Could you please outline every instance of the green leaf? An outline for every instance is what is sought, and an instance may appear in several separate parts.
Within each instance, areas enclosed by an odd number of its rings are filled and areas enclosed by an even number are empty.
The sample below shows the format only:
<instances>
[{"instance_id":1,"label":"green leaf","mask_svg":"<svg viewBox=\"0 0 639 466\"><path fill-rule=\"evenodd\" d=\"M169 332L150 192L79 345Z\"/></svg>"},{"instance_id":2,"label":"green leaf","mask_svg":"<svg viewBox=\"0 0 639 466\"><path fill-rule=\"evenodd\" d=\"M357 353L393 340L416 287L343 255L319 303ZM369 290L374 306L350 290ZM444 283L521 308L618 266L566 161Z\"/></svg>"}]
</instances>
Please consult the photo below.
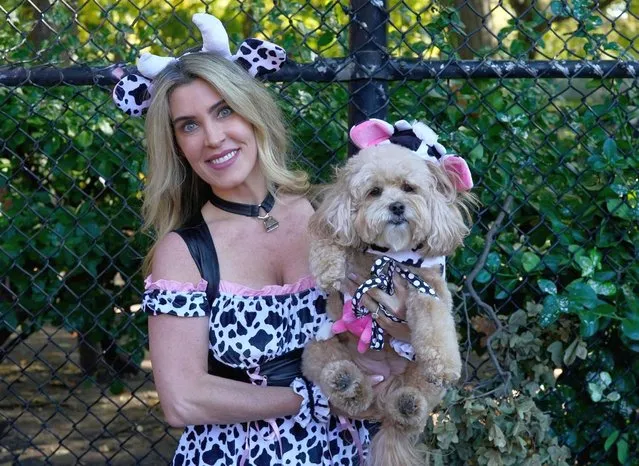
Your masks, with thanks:
<instances>
[{"instance_id":1,"label":"green leaf","mask_svg":"<svg viewBox=\"0 0 639 466\"><path fill-rule=\"evenodd\" d=\"M79 134L78 134L75 140L80 147L85 148L86 148L92 145L93 141L93 133L88 131L83 131Z\"/></svg>"},{"instance_id":2,"label":"green leaf","mask_svg":"<svg viewBox=\"0 0 639 466\"><path fill-rule=\"evenodd\" d=\"M606 440L606 443L604 443L604 450L606 451L610 450L611 445L612 447L619 437L620 431L616 430L611 434L610 434Z\"/></svg>"},{"instance_id":3,"label":"green leaf","mask_svg":"<svg viewBox=\"0 0 639 466\"><path fill-rule=\"evenodd\" d=\"M599 319L596 317L589 314L585 315L580 314L580 335L584 338L588 338L596 334L599 329Z\"/></svg>"},{"instance_id":4,"label":"green leaf","mask_svg":"<svg viewBox=\"0 0 639 466\"><path fill-rule=\"evenodd\" d=\"M610 138L607 138L603 146L603 152L606 157L610 160L614 160L616 158L617 154L617 145L614 139Z\"/></svg>"},{"instance_id":5,"label":"green leaf","mask_svg":"<svg viewBox=\"0 0 639 466\"><path fill-rule=\"evenodd\" d=\"M539 279L538 282L538 286L540 287L541 291L547 294L552 295L556 295L557 293L557 288L554 282L551 281L546 279Z\"/></svg>"},{"instance_id":6,"label":"green leaf","mask_svg":"<svg viewBox=\"0 0 639 466\"><path fill-rule=\"evenodd\" d=\"M568 11L567 7L563 1L557 0L553 0L550 5L552 13L556 16L566 16L568 15Z\"/></svg>"},{"instance_id":7,"label":"green leaf","mask_svg":"<svg viewBox=\"0 0 639 466\"><path fill-rule=\"evenodd\" d=\"M612 296L616 294L616 286L612 282L608 282L602 283L592 280L588 280L587 284L588 283L595 292L596 294L604 296Z\"/></svg>"},{"instance_id":8,"label":"green leaf","mask_svg":"<svg viewBox=\"0 0 639 466\"><path fill-rule=\"evenodd\" d=\"M562 365L563 347L563 343L560 341L555 341L548 346L547 350L551 355L551 359L556 366L558 367Z\"/></svg>"},{"instance_id":9,"label":"green leaf","mask_svg":"<svg viewBox=\"0 0 639 466\"><path fill-rule=\"evenodd\" d=\"M485 268L489 271L493 273L496 273L499 269L501 265L500 255L494 252L492 252L488 254L486 261Z\"/></svg>"},{"instance_id":10,"label":"green leaf","mask_svg":"<svg viewBox=\"0 0 639 466\"><path fill-rule=\"evenodd\" d=\"M561 313L568 312L568 301L565 297L551 295L544 297L543 305L543 309L540 316L540 325L543 327L547 327L556 321Z\"/></svg>"},{"instance_id":11,"label":"green leaf","mask_svg":"<svg viewBox=\"0 0 639 466\"><path fill-rule=\"evenodd\" d=\"M630 317L622 320L621 327L623 334L627 337L632 340L639 340L639 316L633 315Z\"/></svg>"},{"instance_id":12,"label":"green leaf","mask_svg":"<svg viewBox=\"0 0 639 466\"><path fill-rule=\"evenodd\" d=\"M483 158L484 152L484 148L482 144L478 144L470 151L468 156L470 160L480 160Z\"/></svg>"},{"instance_id":13,"label":"green leaf","mask_svg":"<svg viewBox=\"0 0 639 466\"><path fill-rule=\"evenodd\" d=\"M328 45L333 42L334 38L335 38L334 34L330 31L328 31L323 33L320 37L318 41L318 46L323 47Z\"/></svg>"},{"instance_id":14,"label":"green leaf","mask_svg":"<svg viewBox=\"0 0 639 466\"><path fill-rule=\"evenodd\" d=\"M523 40L519 39L515 39L511 44L510 49L510 53L515 56L518 56L523 54L527 52L530 48L530 44L527 42Z\"/></svg>"},{"instance_id":15,"label":"green leaf","mask_svg":"<svg viewBox=\"0 0 639 466\"><path fill-rule=\"evenodd\" d=\"M123 393L125 388L124 383L118 378L117 378L109 385L109 390L112 394L117 395Z\"/></svg>"},{"instance_id":16,"label":"green leaf","mask_svg":"<svg viewBox=\"0 0 639 466\"><path fill-rule=\"evenodd\" d=\"M598 384L594 383L590 382L592 383L588 383L587 388L591 398L595 403L601 401L603 394L603 388Z\"/></svg>"},{"instance_id":17,"label":"green leaf","mask_svg":"<svg viewBox=\"0 0 639 466\"><path fill-rule=\"evenodd\" d=\"M540 262L540 258L534 253L529 251L523 254L522 260L522 264L525 271L529 272L535 269Z\"/></svg>"},{"instance_id":18,"label":"green leaf","mask_svg":"<svg viewBox=\"0 0 639 466\"><path fill-rule=\"evenodd\" d=\"M507 442L504 434L500 427L496 424L492 424L489 430L489 440L491 440L495 446L501 449L505 447Z\"/></svg>"},{"instance_id":19,"label":"green leaf","mask_svg":"<svg viewBox=\"0 0 639 466\"><path fill-rule=\"evenodd\" d=\"M596 293L588 284L581 281L574 281L566 287L571 307L576 307L575 311L577 311L581 308L592 309L601 302L597 297Z\"/></svg>"},{"instance_id":20,"label":"green leaf","mask_svg":"<svg viewBox=\"0 0 639 466\"><path fill-rule=\"evenodd\" d=\"M594 314L598 316L605 317L611 317L615 316L617 308L611 304L605 303L599 305L590 312L590 314Z\"/></svg>"},{"instance_id":21,"label":"green leaf","mask_svg":"<svg viewBox=\"0 0 639 466\"><path fill-rule=\"evenodd\" d=\"M617 458L619 463L623 464L628 460L629 446L627 440L627 434L624 434L617 443Z\"/></svg>"},{"instance_id":22,"label":"green leaf","mask_svg":"<svg viewBox=\"0 0 639 466\"><path fill-rule=\"evenodd\" d=\"M580 267L582 272L582 277L590 277L594 273L595 269L593 262L589 257L584 256L576 257L576 261Z\"/></svg>"},{"instance_id":23,"label":"green leaf","mask_svg":"<svg viewBox=\"0 0 639 466\"><path fill-rule=\"evenodd\" d=\"M487 283L491 281L493 275L489 272L483 269L478 273L478 274L475 280L476 281L482 284Z\"/></svg>"}]
</instances>

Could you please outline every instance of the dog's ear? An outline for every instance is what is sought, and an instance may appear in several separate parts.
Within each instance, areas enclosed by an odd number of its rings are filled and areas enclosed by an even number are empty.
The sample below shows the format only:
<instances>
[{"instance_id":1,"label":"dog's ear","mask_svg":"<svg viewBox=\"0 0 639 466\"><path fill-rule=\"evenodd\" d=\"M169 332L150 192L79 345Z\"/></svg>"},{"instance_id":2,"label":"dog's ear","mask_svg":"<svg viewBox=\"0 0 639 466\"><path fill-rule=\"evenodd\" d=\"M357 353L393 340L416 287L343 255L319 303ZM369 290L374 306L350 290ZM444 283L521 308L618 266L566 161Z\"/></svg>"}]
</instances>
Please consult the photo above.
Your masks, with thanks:
<instances>
[{"instance_id":1,"label":"dog's ear","mask_svg":"<svg viewBox=\"0 0 639 466\"><path fill-rule=\"evenodd\" d=\"M317 210L310 219L309 224L309 230L312 236L318 239L327 239L333 241L340 246L348 248L355 247L359 244L359 240L356 235L353 225L352 199L348 184L348 174L346 169L343 167L336 171L336 181L332 184L326 186L320 193L321 202Z\"/></svg>"},{"instance_id":2,"label":"dog's ear","mask_svg":"<svg viewBox=\"0 0 639 466\"><path fill-rule=\"evenodd\" d=\"M440 163L426 162L437 183L432 187L433 191L429 196L430 207L429 211L430 223L430 231L426 240L429 250L427 255L450 255L462 242L464 237L468 235L469 229L465 221L468 211L464 203L464 199L471 194L458 191L454 179Z\"/></svg>"}]
</instances>

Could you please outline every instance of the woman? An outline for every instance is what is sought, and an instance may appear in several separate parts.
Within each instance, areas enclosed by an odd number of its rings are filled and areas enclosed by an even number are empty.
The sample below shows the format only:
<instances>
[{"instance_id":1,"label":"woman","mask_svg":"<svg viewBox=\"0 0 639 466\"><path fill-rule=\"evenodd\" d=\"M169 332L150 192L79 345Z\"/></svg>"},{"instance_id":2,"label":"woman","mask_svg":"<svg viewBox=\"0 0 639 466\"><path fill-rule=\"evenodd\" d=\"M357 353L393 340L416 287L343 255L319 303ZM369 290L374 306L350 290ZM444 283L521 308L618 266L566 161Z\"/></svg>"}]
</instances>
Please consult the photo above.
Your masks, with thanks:
<instances>
[{"instance_id":1,"label":"woman","mask_svg":"<svg viewBox=\"0 0 639 466\"><path fill-rule=\"evenodd\" d=\"M147 279L144 308L149 314L149 338L154 377L165 417L172 426L186 426L174 457L174 464L242 464L261 465L352 464L369 442L367 423L355 420L346 427L336 415L329 415L327 402L317 387L299 378L282 383L282 373L299 364L300 352L325 321L324 298L309 276L307 223L314 210L305 196L309 186L306 175L286 169L286 132L278 107L267 90L237 65L213 54L193 53L175 60L153 81L153 98L147 115L148 181L145 191L144 212L147 226L155 229L159 239L146 258L146 269L152 273ZM204 278L183 233L198 223L213 238L220 280L216 298ZM401 297L376 294L390 309L400 309ZM393 335L406 337L404 326L381 322ZM210 355L215 363L211 372L206 362ZM265 370L274 360L279 368Z\"/></svg>"}]
</instances>

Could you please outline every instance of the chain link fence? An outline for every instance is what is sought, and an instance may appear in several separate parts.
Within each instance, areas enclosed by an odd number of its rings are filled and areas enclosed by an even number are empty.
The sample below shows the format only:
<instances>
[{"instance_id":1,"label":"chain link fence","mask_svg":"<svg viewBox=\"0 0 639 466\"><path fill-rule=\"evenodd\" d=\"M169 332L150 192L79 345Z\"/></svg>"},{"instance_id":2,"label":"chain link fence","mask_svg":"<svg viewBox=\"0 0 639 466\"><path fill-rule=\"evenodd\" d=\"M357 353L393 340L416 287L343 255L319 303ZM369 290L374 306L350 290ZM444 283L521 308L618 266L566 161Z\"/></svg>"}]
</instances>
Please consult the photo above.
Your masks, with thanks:
<instances>
[{"instance_id":1,"label":"chain link fence","mask_svg":"<svg viewBox=\"0 0 639 466\"><path fill-rule=\"evenodd\" d=\"M164 425L148 362L145 316L138 312L142 290L141 261L153 238L140 232L141 188L144 182L143 122L126 117L113 106L110 95L116 69L131 70L140 51L176 55L201 41L189 17L204 10L222 19L235 46L250 35L265 38L285 47L290 62L267 79L289 118L294 162L322 183L348 155L347 128L365 118L420 119L438 131L441 143L468 159L482 206L475 209L473 233L448 265L466 366L464 381L449 394L424 436L432 464L637 464L639 348L639 207L638 106L639 4L625 0L574 0L326 1L288 2L253 0L207 3L194 0L137 2L6 0L0 11L0 464L161 464L169 462L180 432Z\"/></svg>"}]
</instances>

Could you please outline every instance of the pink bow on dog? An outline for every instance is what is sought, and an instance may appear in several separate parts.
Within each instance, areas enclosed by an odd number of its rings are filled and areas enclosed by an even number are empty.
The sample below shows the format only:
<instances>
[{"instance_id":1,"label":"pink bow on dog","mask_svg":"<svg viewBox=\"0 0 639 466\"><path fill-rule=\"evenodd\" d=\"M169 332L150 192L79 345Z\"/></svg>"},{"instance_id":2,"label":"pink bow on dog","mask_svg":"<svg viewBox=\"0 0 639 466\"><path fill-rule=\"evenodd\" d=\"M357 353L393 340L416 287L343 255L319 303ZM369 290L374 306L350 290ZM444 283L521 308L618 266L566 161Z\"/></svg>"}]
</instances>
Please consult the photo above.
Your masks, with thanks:
<instances>
[{"instance_id":1,"label":"pink bow on dog","mask_svg":"<svg viewBox=\"0 0 639 466\"><path fill-rule=\"evenodd\" d=\"M359 337L358 346L357 348L359 353L365 353L370 345L372 334L372 315L368 314L359 318L354 314L352 302L349 298L345 304L344 303L342 316L340 319L333 323L332 328L333 333L337 334L349 331L348 332Z\"/></svg>"},{"instance_id":2,"label":"pink bow on dog","mask_svg":"<svg viewBox=\"0 0 639 466\"><path fill-rule=\"evenodd\" d=\"M391 143L398 144L411 150L425 160L429 160L441 163L455 185L457 191L469 191L473 186L473 180L468 166L464 159L456 155L446 154L445 148L439 143L437 134L428 126L420 121L411 124L404 120L400 120L393 125L382 120L376 119L370 119L352 127L349 134L352 141L360 149L380 144Z\"/></svg>"}]
</instances>

